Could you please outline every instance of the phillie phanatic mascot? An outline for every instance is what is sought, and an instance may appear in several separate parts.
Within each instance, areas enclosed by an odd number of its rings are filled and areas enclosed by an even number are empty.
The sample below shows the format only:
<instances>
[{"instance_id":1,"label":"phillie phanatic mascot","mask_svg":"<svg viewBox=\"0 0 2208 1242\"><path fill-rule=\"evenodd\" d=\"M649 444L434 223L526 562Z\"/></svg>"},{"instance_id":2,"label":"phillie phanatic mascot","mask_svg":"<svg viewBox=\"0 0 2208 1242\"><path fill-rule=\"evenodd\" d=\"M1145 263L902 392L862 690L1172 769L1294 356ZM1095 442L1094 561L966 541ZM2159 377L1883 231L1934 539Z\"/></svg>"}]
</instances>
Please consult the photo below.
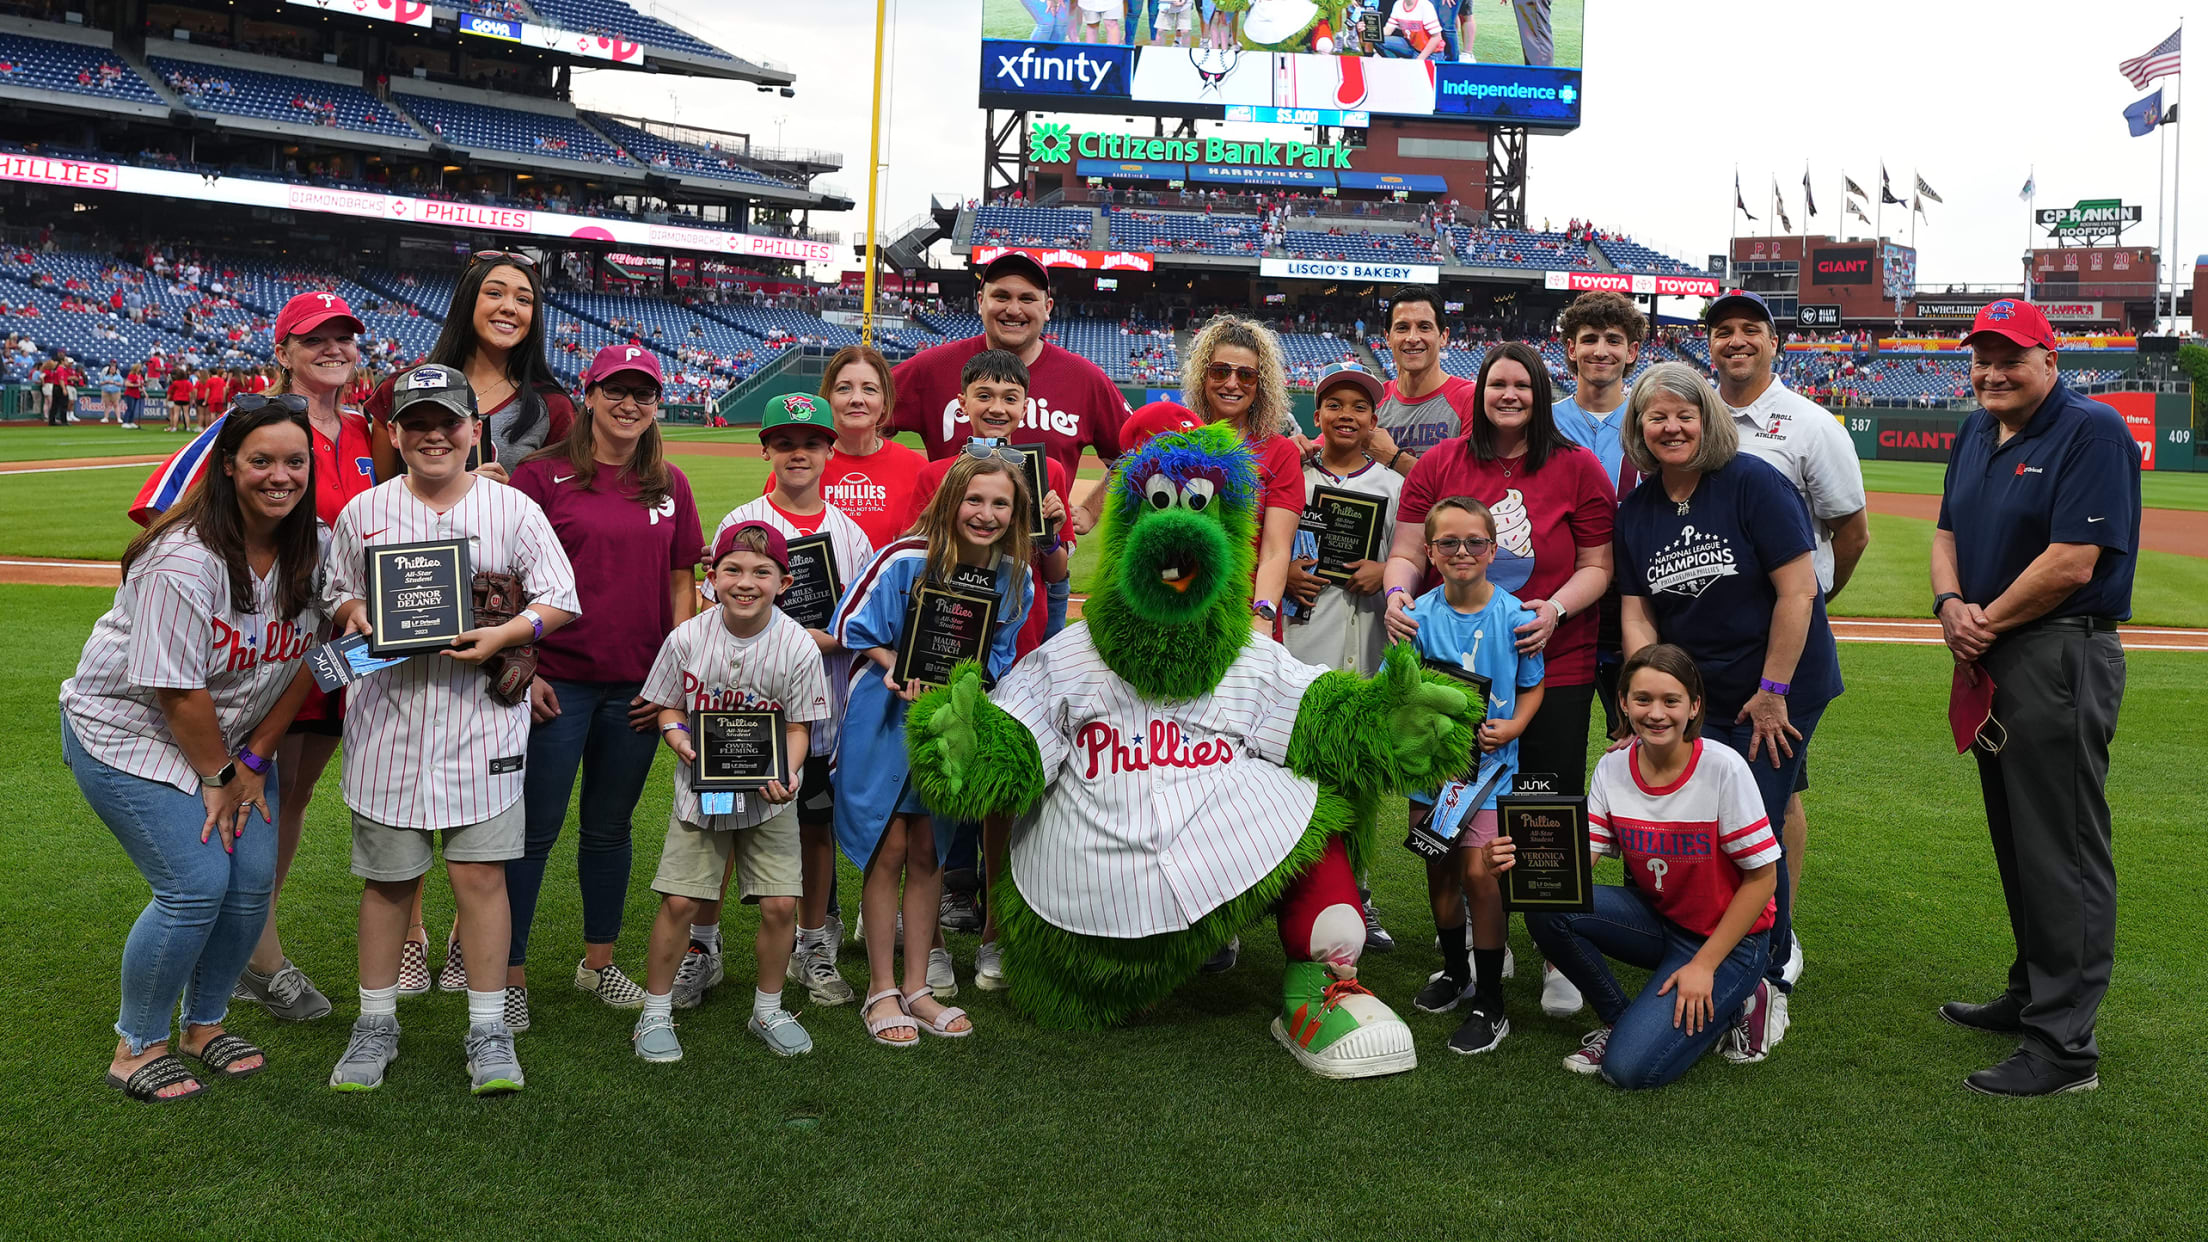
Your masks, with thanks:
<instances>
[{"instance_id":1,"label":"phillie phanatic mascot","mask_svg":"<svg viewBox=\"0 0 2208 1242\"><path fill-rule=\"evenodd\" d=\"M1117 464L1101 529L1101 554L1084 618L1030 654L985 695L978 666L967 665L911 707L906 734L916 786L935 813L958 821L1013 814L1010 870L994 888L1012 1002L1044 1025L1096 1029L1156 1004L1244 928L1274 906L1288 963L1274 1036L1310 1071L1330 1079L1409 1071L1417 1062L1409 1027L1355 979L1365 936L1354 869L1373 849L1375 811L1384 796L1438 784L1470 755L1483 704L1421 668L1411 646L1400 644L1374 680L1303 664L1251 629L1251 585L1258 501L1254 458L1225 426L1158 435Z\"/></svg>"}]
</instances>

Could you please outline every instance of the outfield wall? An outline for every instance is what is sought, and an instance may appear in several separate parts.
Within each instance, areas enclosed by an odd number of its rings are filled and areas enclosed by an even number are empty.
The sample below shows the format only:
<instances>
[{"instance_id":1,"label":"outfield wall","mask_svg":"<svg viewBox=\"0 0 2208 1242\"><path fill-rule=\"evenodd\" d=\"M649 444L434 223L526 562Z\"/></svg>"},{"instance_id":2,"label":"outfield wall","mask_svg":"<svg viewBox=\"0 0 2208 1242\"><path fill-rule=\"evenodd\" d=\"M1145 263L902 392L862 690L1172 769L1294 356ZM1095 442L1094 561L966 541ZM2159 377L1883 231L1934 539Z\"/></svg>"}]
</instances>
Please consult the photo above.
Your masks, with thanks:
<instances>
[{"instance_id":1,"label":"outfield wall","mask_svg":"<svg viewBox=\"0 0 2208 1242\"><path fill-rule=\"evenodd\" d=\"M1862 460L1947 461L1954 435L1966 412L1875 408L1848 408L1836 413ZM2208 456L2196 455L2190 398L2182 393L2108 392L2089 395L2120 412L2142 449L2144 468L2161 471L2208 471Z\"/></svg>"}]
</instances>

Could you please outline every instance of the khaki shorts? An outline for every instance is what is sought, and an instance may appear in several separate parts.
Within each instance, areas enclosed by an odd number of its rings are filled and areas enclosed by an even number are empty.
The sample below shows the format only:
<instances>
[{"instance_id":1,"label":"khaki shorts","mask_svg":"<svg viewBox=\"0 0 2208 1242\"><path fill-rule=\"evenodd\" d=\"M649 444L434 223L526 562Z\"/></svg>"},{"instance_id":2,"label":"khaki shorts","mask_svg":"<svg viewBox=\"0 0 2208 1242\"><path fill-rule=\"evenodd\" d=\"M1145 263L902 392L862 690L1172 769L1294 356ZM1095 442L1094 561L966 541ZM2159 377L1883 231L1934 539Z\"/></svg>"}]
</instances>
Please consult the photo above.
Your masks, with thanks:
<instances>
[{"instance_id":1,"label":"khaki shorts","mask_svg":"<svg viewBox=\"0 0 2208 1242\"><path fill-rule=\"evenodd\" d=\"M377 822L356 811L352 815L352 873L365 879L391 882L412 880L426 874L433 861L433 838L438 830L397 827ZM503 862L521 857L524 851L525 818L522 799L518 799L488 820L443 830L446 862Z\"/></svg>"},{"instance_id":2,"label":"khaki shorts","mask_svg":"<svg viewBox=\"0 0 2208 1242\"><path fill-rule=\"evenodd\" d=\"M720 900L730 858L734 857L740 900L749 903L768 897L801 897L802 875L799 831L793 802L765 821L746 829L708 830L686 822L671 812L662 857L652 887L658 893L707 901Z\"/></svg>"}]
</instances>

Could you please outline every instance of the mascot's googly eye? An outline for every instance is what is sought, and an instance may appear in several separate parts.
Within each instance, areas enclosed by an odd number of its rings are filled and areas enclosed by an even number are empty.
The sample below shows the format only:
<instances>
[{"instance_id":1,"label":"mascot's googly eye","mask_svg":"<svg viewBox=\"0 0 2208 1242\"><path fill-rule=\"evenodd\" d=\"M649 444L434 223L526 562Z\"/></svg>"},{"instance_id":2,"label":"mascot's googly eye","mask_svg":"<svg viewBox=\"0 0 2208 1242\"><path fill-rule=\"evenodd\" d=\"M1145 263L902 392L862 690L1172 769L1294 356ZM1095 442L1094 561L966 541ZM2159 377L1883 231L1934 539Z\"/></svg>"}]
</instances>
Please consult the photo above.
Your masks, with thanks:
<instances>
[{"instance_id":1,"label":"mascot's googly eye","mask_svg":"<svg viewBox=\"0 0 2208 1242\"><path fill-rule=\"evenodd\" d=\"M1161 472L1151 475L1145 485L1145 493L1153 508L1164 509L1172 507L1177 501L1179 497L1171 482Z\"/></svg>"},{"instance_id":2,"label":"mascot's googly eye","mask_svg":"<svg viewBox=\"0 0 2208 1242\"><path fill-rule=\"evenodd\" d=\"M1212 480L1204 478L1193 478L1184 483L1181 492L1183 506L1193 512L1201 512L1209 505L1216 492L1216 486Z\"/></svg>"}]
</instances>

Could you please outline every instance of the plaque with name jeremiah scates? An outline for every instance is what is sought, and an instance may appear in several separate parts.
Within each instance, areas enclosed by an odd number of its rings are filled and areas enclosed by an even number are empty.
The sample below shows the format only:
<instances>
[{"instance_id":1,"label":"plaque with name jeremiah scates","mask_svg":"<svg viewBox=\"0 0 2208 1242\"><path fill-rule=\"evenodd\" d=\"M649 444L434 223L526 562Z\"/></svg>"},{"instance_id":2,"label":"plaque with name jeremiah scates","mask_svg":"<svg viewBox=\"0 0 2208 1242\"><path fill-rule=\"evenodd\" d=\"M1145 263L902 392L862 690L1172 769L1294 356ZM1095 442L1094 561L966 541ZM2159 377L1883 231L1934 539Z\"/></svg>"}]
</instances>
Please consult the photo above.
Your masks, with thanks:
<instances>
[{"instance_id":1,"label":"plaque with name jeremiah scates","mask_svg":"<svg viewBox=\"0 0 2208 1242\"><path fill-rule=\"evenodd\" d=\"M468 539L366 547L370 622L369 651L375 656L400 656L449 648L473 623L472 576Z\"/></svg>"},{"instance_id":2,"label":"plaque with name jeremiah scates","mask_svg":"<svg viewBox=\"0 0 2208 1242\"><path fill-rule=\"evenodd\" d=\"M1382 514L1388 503L1387 498L1321 486L1312 488L1299 525L1315 534L1318 560L1311 573L1339 585L1348 583L1354 577L1348 566L1356 562L1384 560L1381 549Z\"/></svg>"}]
</instances>

